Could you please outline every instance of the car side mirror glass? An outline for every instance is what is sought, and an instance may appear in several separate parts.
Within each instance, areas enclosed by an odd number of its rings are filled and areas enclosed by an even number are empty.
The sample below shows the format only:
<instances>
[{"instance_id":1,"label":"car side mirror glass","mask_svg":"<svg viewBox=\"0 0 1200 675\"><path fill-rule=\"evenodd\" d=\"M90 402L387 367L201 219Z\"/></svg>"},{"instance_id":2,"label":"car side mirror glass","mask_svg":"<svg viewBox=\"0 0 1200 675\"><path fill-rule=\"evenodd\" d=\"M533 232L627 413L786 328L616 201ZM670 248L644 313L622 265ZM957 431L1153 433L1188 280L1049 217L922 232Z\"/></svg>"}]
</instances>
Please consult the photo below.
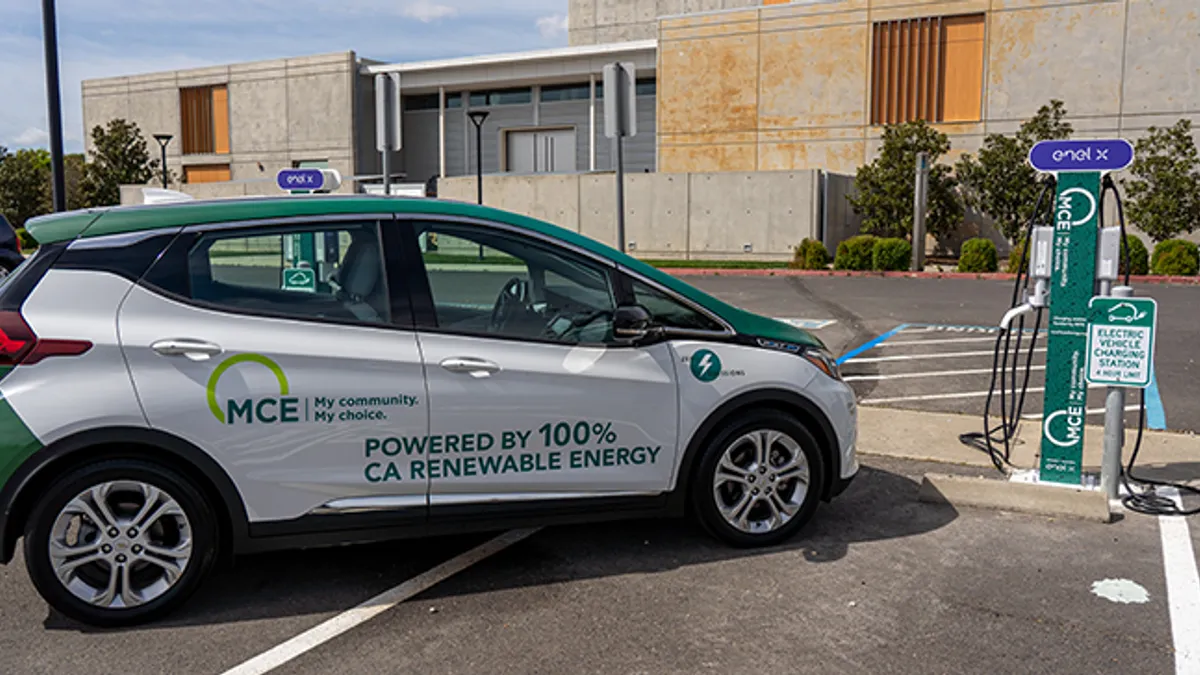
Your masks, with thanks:
<instances>
[{"instance_id":1,"label":"car side mirror glass","mask_svg":"<svg viewBox=\"0 0 1200 675\"><path fill-rule=\"evenodd\" d=\"M638 340L646 337L652 332L652 317L648 310L639 305L627 305L616 308L613 317L613 328L614 336L620 339L631 340Z\"/></svg>"}]
</instances>

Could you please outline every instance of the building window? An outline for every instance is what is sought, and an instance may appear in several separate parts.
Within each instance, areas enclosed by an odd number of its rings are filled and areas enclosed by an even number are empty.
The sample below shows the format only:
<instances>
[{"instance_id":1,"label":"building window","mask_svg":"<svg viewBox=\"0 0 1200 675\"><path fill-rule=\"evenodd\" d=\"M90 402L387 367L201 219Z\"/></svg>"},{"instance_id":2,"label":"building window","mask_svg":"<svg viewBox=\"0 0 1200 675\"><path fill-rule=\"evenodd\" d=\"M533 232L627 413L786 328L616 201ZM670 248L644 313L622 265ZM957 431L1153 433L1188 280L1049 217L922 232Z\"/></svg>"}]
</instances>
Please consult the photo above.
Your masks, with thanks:
<instances>
[{"instance_id":1,"label":"building window","mask_svg":"<svg viewBox=\"0 0 1200 675\"><path fill-rule=\"evenodd\" d=\"M224 85L186 88L180 89L180 100L183 154L228 154L230 150L230 134L228 88Z\"/></svg>"},{"instance_id":2,"label":"building window","mask_svg":"<svg viewBox=\"0 0 1200 675\"><path fill-rule=\"evenodd\" d=\"M306 169L310 168L317 169L329 169L329 160L300 160L293 162L293 168L302 169Z\"/></svg>"},{"instance_id":3,"label":"building window","mask_svg":"<svg viewBox=\"0 0 1200 675\"><path fill-rule=\"evenodd\" d=\"M541 102L555 102L581 100L590 100L590 83L584 83L582 84L574 84L543 86L541 89Z\"/></svg>"},{"instance_id":4,"label":"building window","mask_svg":"<svg viewBox=\"0 0 1200 675\"><path fill-rule=\"evenodd\" d=\"M193 184L223 182L227 182L231 180L231 173L229 165L190 165L184 167L184 182L188 184Z\"/></svg>"},{"instance_id":5,"label":"building window","mask_svg":"<svg viewBox=\"0 0 1200 675\"><path fill-rule=\"evenodd\" d=\"M636 90L636 96L654 96L656 93L656 79L641 79L636 82L635 88Z\"/></svg>"},{"instance_id":6,"label":"building window","mask_svg":"<svg viewBox=\"0 0 1200 675\"><path fill-rule=\"evenodd\" d=\"M470 107L475 107L528 104L532 103L532 88L515 88L480 92L471 92L470 97Z\"/></svg>"},{"instance_id":7,"label":"building window","mask_svg":"<svg viewBox=\"0 0 1200 675\"><path fill-rule=\"evenodd\" d=\"M418 111L439 110L439 94L427 94L425 95L404 96L404 109L409 112Z\"/></svg>"},{"instance_id":8,"label":"building window","mask_svg":"<svg viewBox=\"0 0 1200 675\"><path fill-rule=\"evenodd\" d=\"M873 27L873 49L871 103L871 123L875 125L901 123L920 119L930 122L978 121L981 117L983 71L984 14L962 16L917 18L875 23Z\"/></svg>"}]
</instances>

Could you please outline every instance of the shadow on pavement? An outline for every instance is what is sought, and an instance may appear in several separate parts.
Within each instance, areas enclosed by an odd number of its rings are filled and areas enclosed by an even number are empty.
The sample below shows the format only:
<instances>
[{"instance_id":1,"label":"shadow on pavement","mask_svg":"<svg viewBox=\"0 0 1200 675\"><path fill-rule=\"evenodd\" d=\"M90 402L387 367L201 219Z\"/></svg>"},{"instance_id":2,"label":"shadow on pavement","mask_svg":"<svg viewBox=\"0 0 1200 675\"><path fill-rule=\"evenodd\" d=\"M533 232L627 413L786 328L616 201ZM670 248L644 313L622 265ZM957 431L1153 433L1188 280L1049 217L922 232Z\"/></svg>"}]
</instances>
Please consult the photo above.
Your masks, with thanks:
<instances>
[{"instance_id":1,"label":"shadow on pavement","mask_svg":"<svg viewBox=\"0 0 1200 675\"><path fill-rule=\"evenodd\" d=\"M807 561L822 563L840 560L854 544L920 535L941 528L958 517L953 507L917 503L918 484L906 476L865 466L849 489L831 504L822 504L813 522L790 543L767 549L734 549L720 544L688 521L671 520L621 522L547 529L484 563L488 573L477 574L478 568L469 569L421 597L440 597L635 573L649 573L782 551L800 550ZM383 544L267 554L243 558L231 569L218 571L179 612L160 622L124 630L128 632L241 622L276 618L341 612L483 542L494 534L397 541ZM47 629L105 633L76 623L51 611L44 624Z\"/></svg>"}]
</instances>

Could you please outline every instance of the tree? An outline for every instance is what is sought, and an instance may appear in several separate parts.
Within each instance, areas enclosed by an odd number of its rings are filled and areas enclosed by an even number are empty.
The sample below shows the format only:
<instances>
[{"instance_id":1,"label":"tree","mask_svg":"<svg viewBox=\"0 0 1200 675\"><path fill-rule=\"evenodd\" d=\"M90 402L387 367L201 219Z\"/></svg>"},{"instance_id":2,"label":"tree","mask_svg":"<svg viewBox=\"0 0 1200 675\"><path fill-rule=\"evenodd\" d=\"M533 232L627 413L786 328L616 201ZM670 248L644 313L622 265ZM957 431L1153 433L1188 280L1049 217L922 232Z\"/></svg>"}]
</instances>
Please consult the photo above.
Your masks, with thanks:
<instances>
[{"instance_id":1,"label":"tree","mask_svg":"<svg viewBox=\"0 0 1200 675\"><path fill-rule=\"evenodd\" d=\"M109 121L106 129L96 125L91 133L94 148L92 162L88 164L81 182L83 204L87 206L104 206L118 204L120 199L120 185L147 184L155 175L160 162L150 159L146 143L138 126L123 119L114 119Z\"/></svg>"},{"instance_id":2,"label":"tree","mask_svg":"<svg viewBox=\"0 0 1200 675\"><path fill-rule=\"evenodd\" d=\"M862 231L883 237L902 237L913 232L914 179L917 152L927 152L931 166L928 186L926 228L928 233L939 237L949 233L962 221L962 206L956 193L956 182L950 167L936 162L951 148L948 137L922 121L885 126L880 154L873 162L858 169L855 182L858 193L849 198L855 212L863 217Z\"/></svg>"},{"instance_id":3,"label":"tree","mask_svg":"<svg viewBox=\"0 0 1200 675\"><path fill-rule=\"evenodd\" d=\"M968 154L961 157L954 169L962 187L963 198L966 204L981 211L991 217L1007 239L1015 245L1024 234L1024 227L1033 216L1039 193L1038 174L1027 162L1028 153L1038 141L1069 138L1073 131L1071 124L1064 121L1066 110L1062 101L1052 99L1049 104L1042 106L1034 117L1024 122L1013 137L996 134L987 135L977 158ZM1043 198L1043 208L1048 208L1052 201L1052 197Z\"/></svg>"},{"instance_id":4,"label":"tree","mask_svg":"<svg viewBox=\"0 0 1200 675\"><path fill-rule=\"evenodd\" d=\"M43 149L24 149L10 155L6 155L0 165L0 209L15 228L23 227L26 221L30 218L50 212L52 208L49 153Z\"/></svg>"},{"instance_id":5,"label":"tree","mask_svg":"<svg viewBox=\"0 0 1200 675\"><path fill-rule=\"evenodd\" d=\"M85 207L82 181L86 175L87 167L85 156L81 153L73 153L64 155L64 180L66 195L66 205L68 210L73 210Z\"/></svg>"},{"instance_id":6,"label":"tree","mask_svg":"<svg viewBox=\"0 0 1200 675\"><path fill-rule=\"evenodd\" d=\"M1124 181L1128 197L1130 220L1134 223L1156 242L1162 242L1182 233L1189 233L1195 230L1200 206L1200 161L1191 131L1192 126L1189 120L1181 119L1171 128L1149 127L1147 136L1137 141L1134 161L1130 168L1132 178Z\"/></svg>"}]
</instances>

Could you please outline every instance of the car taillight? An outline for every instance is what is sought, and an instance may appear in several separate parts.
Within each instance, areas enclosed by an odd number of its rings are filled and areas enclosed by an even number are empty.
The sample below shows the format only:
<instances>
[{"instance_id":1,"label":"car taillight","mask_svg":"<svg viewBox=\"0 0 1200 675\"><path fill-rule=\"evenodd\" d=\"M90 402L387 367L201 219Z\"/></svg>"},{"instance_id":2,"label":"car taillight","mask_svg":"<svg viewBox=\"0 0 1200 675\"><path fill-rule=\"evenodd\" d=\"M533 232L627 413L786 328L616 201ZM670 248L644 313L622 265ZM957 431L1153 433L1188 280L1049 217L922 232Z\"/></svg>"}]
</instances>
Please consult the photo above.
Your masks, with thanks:
<instances>
[{"instance_id":1,"label":"car taillight","mask_svg":"<svg viewBox=\"0 0 1200 675\"><path fill-rule=\"evenodd\" d=\"M39 339L25 321L19 312L0 312L0 366L33 365L51 356L73 356L82 354L91 349L92 343L85 340L51 339Z\"/></svg>"}]
</instances>

